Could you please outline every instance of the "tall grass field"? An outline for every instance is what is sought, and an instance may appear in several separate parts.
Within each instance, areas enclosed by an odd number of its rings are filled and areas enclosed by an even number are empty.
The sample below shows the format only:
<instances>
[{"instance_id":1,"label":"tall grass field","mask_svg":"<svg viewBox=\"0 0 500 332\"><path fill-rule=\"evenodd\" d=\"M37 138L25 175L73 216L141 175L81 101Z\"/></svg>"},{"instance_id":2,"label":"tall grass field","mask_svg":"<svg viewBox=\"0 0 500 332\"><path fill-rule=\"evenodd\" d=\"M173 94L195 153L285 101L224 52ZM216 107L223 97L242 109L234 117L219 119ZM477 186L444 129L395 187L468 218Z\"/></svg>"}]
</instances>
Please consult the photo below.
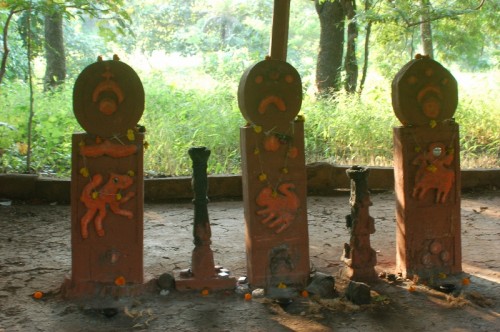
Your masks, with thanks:
<instances>
[{"instance_id":1,"label":"tall grass field","mask_svg":"<svg viewBox=\"0 0 500 332\"><path fill-rule=\"evenodd\" d=\"M208 165L210 174L240 174L239 129L245 122L238 108L237 95L239 76L215 81L210 75L173 67L168 70L151 69L138 71L145 88L146 106L140 124L146 127L146 140L149 146L145 153L145 173L151 176L179 176L191 174L191 162L186 151L193 146L207 146L212 152ZM362 96L340 93L330 100L317 100L311 90L312 83L304 79L304 96L301 113L305 118L306 163L323 161L338 165L391 166L393 153L392 128L400 125L391 107L390 80L370 76ZM29 111L29 89L24 83L8 82L0 88L0 173L24 173L28 171L51 176L68 177L71 169L71 133L82 131L72 112L72 81L56 92L43 93L36 88L34 99L34 121L32 140L31 170L26 170L27 134ZM461 168L500 168L500 103L497 92L500 82L498 72L484 74L453 73L459 82L459 105L454 118L460 126Z\"/></svg>"}]
</instances>

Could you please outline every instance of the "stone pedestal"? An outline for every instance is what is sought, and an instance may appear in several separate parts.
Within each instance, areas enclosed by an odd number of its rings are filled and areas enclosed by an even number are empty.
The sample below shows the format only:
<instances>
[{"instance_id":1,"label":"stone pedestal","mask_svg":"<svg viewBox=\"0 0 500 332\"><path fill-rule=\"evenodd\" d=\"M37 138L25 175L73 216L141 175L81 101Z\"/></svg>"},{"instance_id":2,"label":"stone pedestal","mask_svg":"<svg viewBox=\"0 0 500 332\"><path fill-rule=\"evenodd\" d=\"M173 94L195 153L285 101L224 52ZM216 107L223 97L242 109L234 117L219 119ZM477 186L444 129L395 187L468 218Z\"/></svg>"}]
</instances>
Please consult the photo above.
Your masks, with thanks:
<instances>
[{"instance_id":1,"label":"stone pedestal","mask_svg":"<svg viewBox=\"0 0 500 332\"><path fill-rule=\"evenodd\" d=\"M265 133L258 133L251 127L241 128L242 176L246 233L247 270L250 284L257 287L276 287L281 283L288 285L305 285L308 281L310 270L307 213L307 188L304 156L303 121L294 121L293 126L293 156L288 156L290 148L287 144L281 144L276 151L266 151L261 145L266 138ZM286 166L286 175L282 172Z\"/></svg>"},{"instance_id":2,"label":"stone pedestal","mask_svg":"<svg viewBox=\"0 0 500 332\"><path fill-rule=\"evenodd\" d=\"M144 92L140 80L133 70L116 58L111 61L99 61L86 68L76 80L74 92L74 111L77 119L86 132L73 135L72 144L71 208L71 236L72 262L71 277L63 283L62 292L65 297L84 297L93 298L109 296L136 295L144 291L143 254L143 210L144 192L143 169L143 149L144 133L135 126L144 109Z\"/></svg>"},{"instance_id":3,"label":"stone pedestal","mask_svg":"<svg viewBox=\"0 0 500 332\"><path fill-rule=\"evenodd\" d=\"M458 102L458 91L457 82L449 71L440 64L426 56L417 55L415 59L406 64L397 74L392 83L392 101L395 114L404 126L394 128L394 166L397 222L397 269L406 277L412 278L416 276L421 280L428 279L431 283L440 275L461 273L460 165L459 129L453 118Z\"/></svg>"},{"instance_id":4,"label":"stone pedestal","mask_svg":"<svg viewBox=\"0 0 500 332\"><path fill-rule=\"evenodd\" d=\"M397 225L397 270L407 277L412 277L416 275L423 279L435 277L441 273L450 274L462 272L461 261L460 181L459 142L459 134L458 125L451 121L439 124L436 128L424 127L394 127L394 161Z\"/></svg>"}]
</instances>

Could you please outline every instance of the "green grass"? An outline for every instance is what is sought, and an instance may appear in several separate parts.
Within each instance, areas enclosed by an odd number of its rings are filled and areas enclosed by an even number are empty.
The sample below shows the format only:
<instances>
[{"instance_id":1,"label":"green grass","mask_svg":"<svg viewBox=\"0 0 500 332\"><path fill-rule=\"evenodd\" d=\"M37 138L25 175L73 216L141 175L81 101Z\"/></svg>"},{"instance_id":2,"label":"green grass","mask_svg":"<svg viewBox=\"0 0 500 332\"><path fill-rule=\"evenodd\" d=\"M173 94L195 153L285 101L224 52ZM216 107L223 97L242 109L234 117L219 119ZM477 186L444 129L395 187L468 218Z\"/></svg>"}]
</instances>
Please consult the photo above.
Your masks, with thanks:
<instances>
[{"instance_id":1,"label":"green grass","mask_svg":"<svg viewBox=\"0 0 500 332\"><path fill-rule=\"evenodd\" d=\"M193 146L207 146L212 152L207 171L211 174L240 174L239 128L246 123L238 110L236 94L237 80L229 82L217 82L207 76L177 75L164 76L159 71L141 76L146 92L146 108L140 123L147 128L146 136L149 146L145 153L145 172L153 176L178 176L191 174L191 162L186 151ZM392 127L400 125L393 112L390 100L390 83L382 80L370 82L371 89L366 91L361 98L340 93L332 100L315 100L314 96L305 95L301 112L305 117L306 163L321 161L342 165L392 166ZM460 101L455 117L460 126L461 158L462 168L500 167L500 102L495 97L499 81L491 78L494 74L471 77L477 85L460 87ZM69 176L71 164L71 134L81 130L72 112L72 83L64 88L51 94L36 93L32 153L32 167L35 172L63 177ZM27 86L20 83L2 85L0 96L0 173L25 172L25 144L27 140L27 125L29 99Z\"/></svg>"}]
</instances>

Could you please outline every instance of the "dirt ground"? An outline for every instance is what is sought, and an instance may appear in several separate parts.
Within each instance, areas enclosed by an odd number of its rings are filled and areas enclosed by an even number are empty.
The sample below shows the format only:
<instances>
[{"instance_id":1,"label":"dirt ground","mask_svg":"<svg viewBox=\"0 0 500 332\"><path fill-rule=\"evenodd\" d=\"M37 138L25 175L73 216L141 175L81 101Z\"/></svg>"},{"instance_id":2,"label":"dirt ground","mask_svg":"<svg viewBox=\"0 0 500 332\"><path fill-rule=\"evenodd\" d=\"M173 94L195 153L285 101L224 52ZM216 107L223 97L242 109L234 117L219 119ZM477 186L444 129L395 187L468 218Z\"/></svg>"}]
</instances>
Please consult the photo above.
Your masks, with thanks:
<instances>
[{"instance_id":1,"label":"dirt ground","mask_svg":"<svg viewBox=\"0 0 500 332\"><path fill-rule=\"evenodd\" d=\"M349 240L349 234L345 226L345 217L350 211L347 195L331 197L308 197L308 215L310 238L310 254L312 269L335 276L338 298L324 299L312 297L298 297L286 307L264 297L245 300L243 295L230 291L217 292L203 297L199 292L179 293L174 291L168 294L153 293L131 298L116 299L113 303L63 301L58 290L71 269L70 252L70 205L14 203L0 208L0 331L270 331L500 331L500 191L464 192L462 199L462 241L464 274L443 281L457 284L458 288L454 295L448 295L422 285L415 285L409 280L390 282L384 279L372 285L372 304L357 306L344 299L343 289L345 282L338 275L343 244ZM166 272L173 274L189 266L192 248L192 231L193 205L189 202L172 204L145 204L144 267L147 279L153 279ZM238 277L246 275L242 201L220 201L209 204L215 262L230 270L232 275ZM375 218L376 233L371 236L372 246L378 253L377 271L395 272L395 208L393 193L372 194L373 205L370 209L370 215ZM37 300L31 296L36 291L44 291L44 298ZM470 285L461 285L465 277L470 277Z\"/></svg>"}]
</instances>

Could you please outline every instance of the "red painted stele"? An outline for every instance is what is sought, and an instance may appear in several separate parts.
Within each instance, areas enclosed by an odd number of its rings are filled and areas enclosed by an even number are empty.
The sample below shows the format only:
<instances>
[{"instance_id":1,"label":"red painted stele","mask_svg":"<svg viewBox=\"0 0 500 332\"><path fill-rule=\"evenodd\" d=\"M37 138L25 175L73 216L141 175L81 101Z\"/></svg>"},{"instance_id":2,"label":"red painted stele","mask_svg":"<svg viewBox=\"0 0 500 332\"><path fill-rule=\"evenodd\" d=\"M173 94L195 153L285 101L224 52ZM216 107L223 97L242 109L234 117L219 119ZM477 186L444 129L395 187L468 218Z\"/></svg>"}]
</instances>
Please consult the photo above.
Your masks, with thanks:
<instances>
[{"instance_id":1,"label":"red painted stele","mask_svg":"<svg viewBox=\"0 0 500 332\"><path fill-rule=\"evenodd\" d=\"M136 127L144 109L144 91L141 81L132 68L121 62L115 55L114 60L103 61L100 57L97 62L85 68L79 76L75 84L73 98L74 113L79 123L86 132L73 134L71 194L71 207L72 211L71 230L72 264L71 276L62 285L62 295L68 298L92 298L108 296L132 295L144 292L143 261L143 143L144 135Z\"/></svg>"},{"instance_id":2,"label":"red painted stele","mask_svg":"<svg viewBox=\"0 0 500 332\"><path fill-rule=\"evenodd\" d=\"M400 70L393 80L392 89L392 97L394 112L404 126L393 128L394 140L394 164L397 220L397 269L406 277L418 276L420 280L435 281L439 275L455 274L461 272L460 172L459 152L459 127L452 118L458 103L457 84L450 72L437 62L424 56L418 56Z\"/></svg>"},{"instance_id":3,"label":"red painted stele","mask_svg":"<svg viewBox=\"0 0 500 332\"><path fill-rule=\"evenodd\" d=\"M279 60L267 59L250 67L242 76L238 92L239 107L248 124L240 130L240 139L242 155L242 173L244 208L246 231L247 272L250 284L256 287L272 288L295 285L306 285L310 274L306 195L306 175L304 153L303 118L297 115L300 110L302 98L302 88L300 76L290 64Z\"/></svg>"}]
</instances>

